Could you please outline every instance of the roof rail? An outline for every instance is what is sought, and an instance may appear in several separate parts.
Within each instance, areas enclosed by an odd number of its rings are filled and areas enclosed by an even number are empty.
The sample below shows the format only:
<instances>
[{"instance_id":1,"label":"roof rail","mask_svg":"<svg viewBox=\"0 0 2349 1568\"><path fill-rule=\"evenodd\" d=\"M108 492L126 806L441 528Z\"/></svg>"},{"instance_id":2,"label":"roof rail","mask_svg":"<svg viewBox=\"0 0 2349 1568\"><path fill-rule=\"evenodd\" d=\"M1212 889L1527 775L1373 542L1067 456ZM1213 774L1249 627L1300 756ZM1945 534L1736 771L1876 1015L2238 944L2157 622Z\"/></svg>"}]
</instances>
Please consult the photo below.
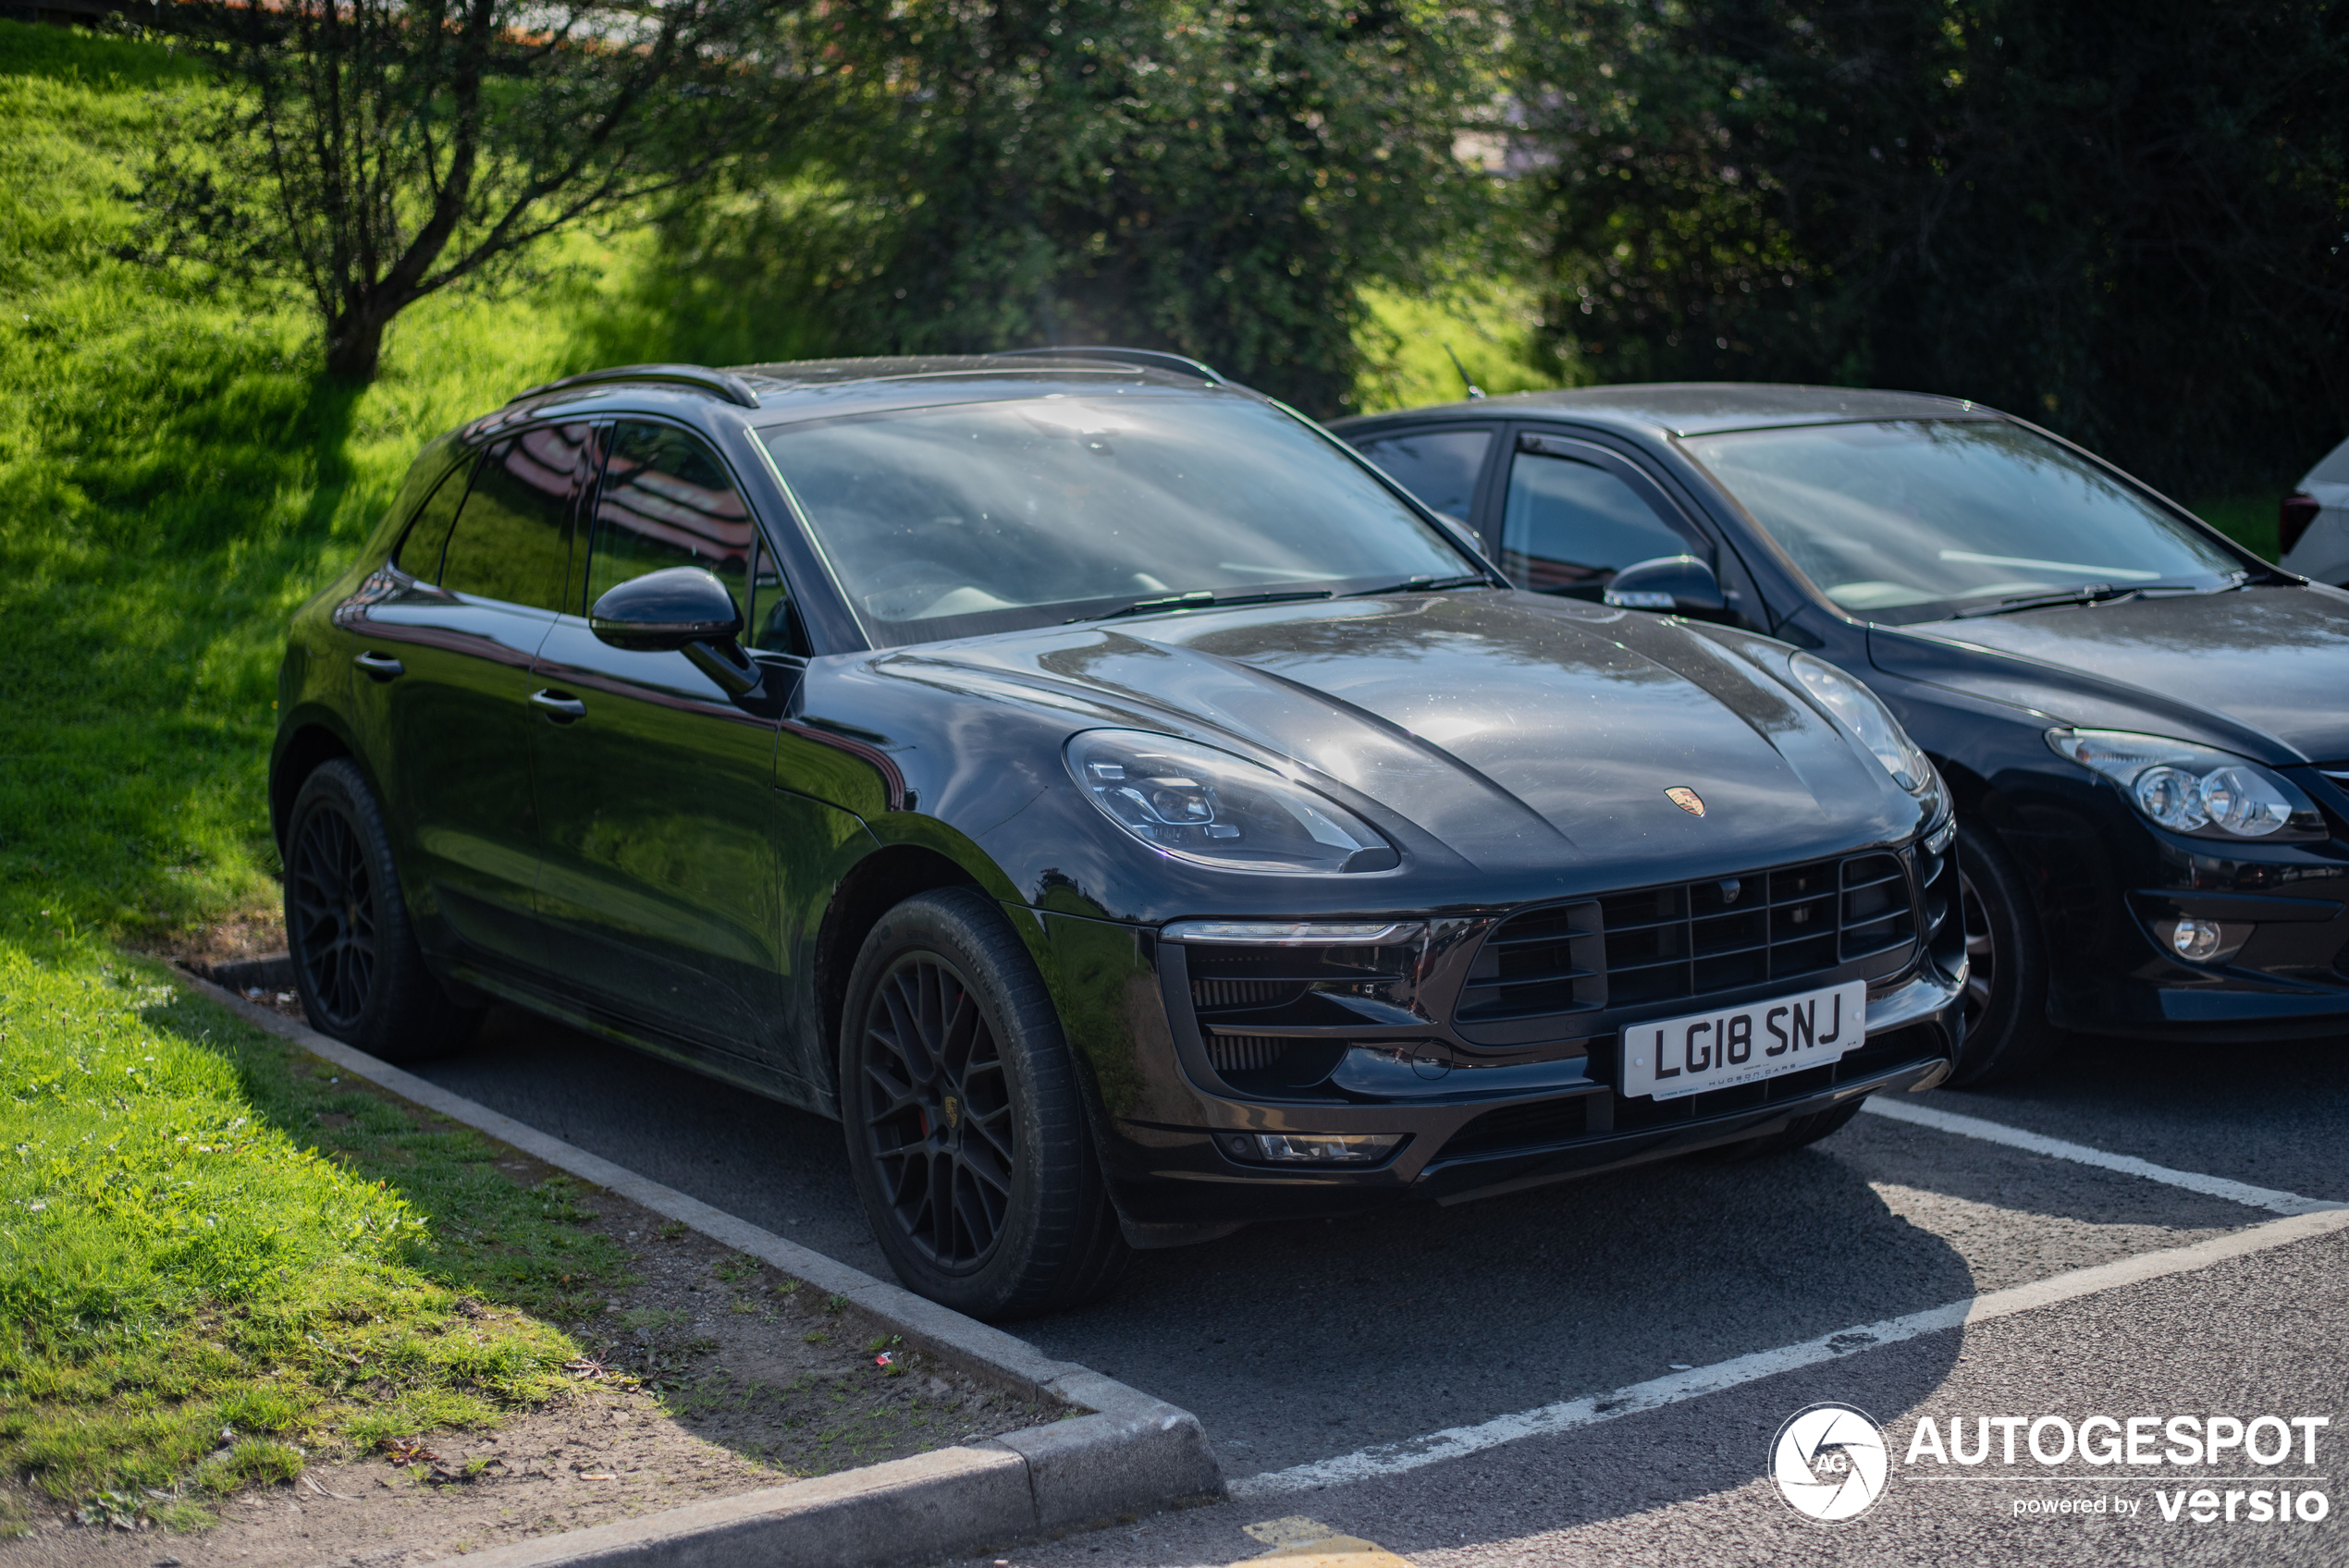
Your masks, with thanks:
<instances>
[{"instance_id":1,"label":"roof rail","mask_svg":"<svg viewBox=\"0 0 2349 1568\"><path fill-rule=\"evenodd\" d=\"M758 395L743 377L724 371L683 363L652 363L609 368L569 376L528 388L509 401L514 401L549 392L612 383L649 383L670 384L704 391L747 409L759 407Z\"/></svg>"},{"instance_id":2,"label":"roof rail","mask_svg":"<svg viewBox=\"0 0 2349 1568\"><path fill-rule=\"evenodd\" d=\"M1063 347L1036 347L996 351L987 357L1034 357L1121 361L1197 376L1213 385L1224 385L1226 379L1200 361L1163 351L1099 345Z\"/></svg>"}]
</instances>

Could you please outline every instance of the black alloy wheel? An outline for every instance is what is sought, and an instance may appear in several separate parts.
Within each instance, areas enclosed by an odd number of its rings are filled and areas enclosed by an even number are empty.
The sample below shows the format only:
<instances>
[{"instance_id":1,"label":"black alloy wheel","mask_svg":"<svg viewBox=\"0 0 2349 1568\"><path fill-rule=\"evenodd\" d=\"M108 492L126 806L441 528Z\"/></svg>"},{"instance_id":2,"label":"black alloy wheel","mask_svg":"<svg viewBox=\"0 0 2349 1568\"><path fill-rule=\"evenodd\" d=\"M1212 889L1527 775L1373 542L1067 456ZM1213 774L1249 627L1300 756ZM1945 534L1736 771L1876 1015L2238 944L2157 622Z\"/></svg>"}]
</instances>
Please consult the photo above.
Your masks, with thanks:
<instances>
[{"instance_id":1,"label":"black alloy wheel","mask_svg":"<svg viewBox=\"0 0 2349 1568\"><path fill-rule=\"evenodd\" d=\"M939 1269L964 1272L981 1266L1002 1238L1018 1160L1017 1138L999 1043L965 978L936 953L916 950L898 959L874 987L864 1031L865 1136L895 1219L913 1246Z\"/></svg>"},{"instance_id":2,"label":"black alloy wheel","mask_svg":"<svg viewBox=\"0 0 2349 1568\"><path fill-rule=\"evenodd\" d=\"M357 1027L373 993L376 955L375 896L366 862L351 819L342 810L314 809L301 822L289 865L287 890L289 946L298 951L308 995L316 998L314 1023L338 1036Z\"/></svg>"},{"instance_id":3,"label":"black alloy wheel","mask_svg":"<svg viewBox=\"0 0 2349 1568\"><path fill-rule=\"evenodd\" d=\"M2015 863L1990 831L1962 820L1956 842L1960 915L1969 962L1964 996L1964 1038L1948 1086L1984 1086L2022 1074L2039 1065L2061 1040L2061 1033L2047 1021L2048 962L2035 905Z\"/></svg>"},{"instance_id":4,"label":"black alloy wheel","mask_svg":"<svg viewBox=\"0 0 2349 1568\"><path fill-rule=\"evenodd\" d=\"M358 767L347 758L326 762L303 781L288 823L285 903L289 950L301 999L310 1022L321 1031L386 1060L411 1060L439 1054L463 1043L479 1013L452 1000L424 965L400 887L382 810Z\"/></svg>"},{"instance_id":5,"label":"black alloy wheel","mask_svg":"<svg viewBox=\"0 0 2349 1568\"><path fill-rule=\"evenodd\" d=\"M977 888L951 888L916 895L884 914L866 938L845 991L839 1052L840 1105L853 1176L875 1238L907 1287L953 1308L984 1317L1009 1318L1077 1305L1109 1288L1129 1255L1103 1181L1076 1067L1037 967L1000 909Z\"/></svg>"}]
</instances>

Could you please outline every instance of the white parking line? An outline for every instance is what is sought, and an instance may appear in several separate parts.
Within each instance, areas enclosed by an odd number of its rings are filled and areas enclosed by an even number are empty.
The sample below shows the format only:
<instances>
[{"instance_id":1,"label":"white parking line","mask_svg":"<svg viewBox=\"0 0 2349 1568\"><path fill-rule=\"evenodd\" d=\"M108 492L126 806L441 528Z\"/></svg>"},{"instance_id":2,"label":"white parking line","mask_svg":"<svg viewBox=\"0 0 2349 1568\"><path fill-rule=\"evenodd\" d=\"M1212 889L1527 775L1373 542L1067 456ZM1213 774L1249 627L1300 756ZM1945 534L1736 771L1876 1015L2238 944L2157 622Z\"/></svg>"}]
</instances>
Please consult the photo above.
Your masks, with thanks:
<instances>
[{"instance_id":1,"label":"white parking line","mask_svg":"<svg viewBox=\"0 0 2349 1568\"><path fill-rule=\"evenodd\" d=\"M2300 1215L2339 1209L2343 1205L2171 1168L1974 1118L1881 1096L1872 1096L1862 1105L1866 1112L1945 1133L1986 1141L2048 1157L2137 1177L2284 1215Z\"/></svg>"},{"instance_id":2,"label":"white parking line","mask_svg":"<svg viewBox=\"0 0 2349 1568\"><path fill-rule=\"evenodd\" d=\"M1610 1393L1561 1403L1230 1482L1229 1492L1235 1499L1252 1499L1385 1477L1527 1438L1551 1436L1694 1398L1876 1347L1997 1318L2287 1245L2349 1229L2349 1208L2334 1207L2265 1222L2193 1245L2153 1252L2014 1287L1616 1390Z\"/></svg>"}]
</instances>

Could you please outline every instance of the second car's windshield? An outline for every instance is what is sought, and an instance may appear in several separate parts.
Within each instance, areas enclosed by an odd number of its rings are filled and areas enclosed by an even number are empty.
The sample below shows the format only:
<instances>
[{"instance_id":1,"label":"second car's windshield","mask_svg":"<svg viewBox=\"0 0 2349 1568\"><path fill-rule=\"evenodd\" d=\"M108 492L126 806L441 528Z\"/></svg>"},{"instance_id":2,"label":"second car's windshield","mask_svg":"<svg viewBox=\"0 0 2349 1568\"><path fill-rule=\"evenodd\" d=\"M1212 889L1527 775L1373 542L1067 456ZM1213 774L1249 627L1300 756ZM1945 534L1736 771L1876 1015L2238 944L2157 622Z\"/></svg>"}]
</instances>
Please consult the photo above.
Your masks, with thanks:
<instances>
[{"instance_id":1,"label":"second car's windshield","mask_svg":"<svg viewBox=\"0 0 2349 1568\"><path fill-rule=\"evenodd\" d=\"M1250 398L1125 394L986 402L789 424L761 434L869 637L882 646L1041 625L1188 594L1233 596L1354 589L1473 572L1478 568L1347 455L1296 420Z\"/></svg>"},{"instance_id":2,"label":"second car's windshield","mask_svg":"<svg viewBox=\"0 0 2349 1568\"><path fill-rule=\"evenodd\" d=\"M1856 614L1889 620L1915 620L2071 590L2215 585L2242 569L2224 550L2117 479L2041 435L2001 421L1884 422L1732 433L1690 439L1686 445L1831 601Z\"/></svg>"}]
</instances>

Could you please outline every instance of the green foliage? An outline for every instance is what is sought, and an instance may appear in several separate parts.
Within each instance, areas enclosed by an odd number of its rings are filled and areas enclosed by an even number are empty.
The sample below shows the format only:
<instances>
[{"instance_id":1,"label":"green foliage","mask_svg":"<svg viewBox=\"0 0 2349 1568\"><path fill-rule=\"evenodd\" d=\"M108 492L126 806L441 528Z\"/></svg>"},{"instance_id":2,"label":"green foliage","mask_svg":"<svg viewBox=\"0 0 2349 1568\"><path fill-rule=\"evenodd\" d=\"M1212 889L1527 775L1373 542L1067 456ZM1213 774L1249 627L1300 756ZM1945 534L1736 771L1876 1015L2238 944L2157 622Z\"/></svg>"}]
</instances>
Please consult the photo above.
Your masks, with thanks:
<instances>
[{"instance_id":1,"label":"green foliage","mask_svg":"<svg viewBox=\"0 0 2349 1568\"><path fill-rule=\"evenodd\" d=\"M194 96L161 118L138 195L146 214L137 250L154 262L191 261L207 278L275 279L308 298L325 329L326 370L338 378L363 383L376 374L385 327L407 307L454 285L484 289L532 276L538 243L584 221L631 215L651 196L691 190L743 145L789 141L824 74L804 70L791 45L790 0L680 0L652 7L622 0L184 0L155 11L155 25L189 41L219 78L220 91Z\"/></svg>"},{"instance_id":2,"label":"green foliage","mask_svg":"<svg viewBox=\"0 0 2349 1568\"><path fill-rule=\"evenodd\" d=\"M2048 424L2174 490L2281 484L2349 429L2349 133L2336 85L2349 67L2349 10L2331 0L2297 0L2249 8L2195 0L2132 6L2046 6L2021 0L1510 0L1528 143L1550 159L1540 182L1550 242L1548 328L1602 379L1760 378L1904 386L1972 397Z\"/></svg>"},{"instance_id":3,"label":"green foliage","mask_svg":"<svg viewBox=\"0 0 2349 1568\"><path fill-rule=\"evenodd\" d=\"M319 1443L363 1448L396 1432L495 1422L500 1410L544 1399L575 1349L561 1333L510 1308L560 1320L593 1310L623 1262L609 1242L580 1231L565 1182L519 1188L494 1169L495 1150L469 1130L424 1125L410 1109L345 1084L289 1047L182 994L151 969L52 954L45 962L11 945L0 946L0 1084L11 1142L0 1154L0 1462L62 1500L189 1488L218 1492L292 1476Z\"/></svg>"},{"instance_id":4,"label":"green foliage","mask_svg":"<svg viewBox=\"0 0 2349 1568\"><path fill-rule=\"evenodd\" d=\"M963 352L1036 343L1118 342L1185 352L1320 414L1347 411L1364 360L1354 335L1369 322L1362 286L1426 287L1437 253L1472 229L1491 197L1485 178L1453 157L1452 141L1468 105L1487 87L1475 70L1490 43L1480 10L1417 3L1357 6L1335 0L1270 0L1245 6L1209 0L1022 0L979 7L917 0L834 12L829 43L869 88L818 159L781 157L766 183L675 217L665 227L668 265L706 305L710 336L767 321L792 353Z\"/></svg>"},{"instance_id":5,"label":"green foliage","mask_svg":"<svg viewBox=\"0 0 2349 1568\"><path fill-rule=\"evenodd\" d=\"M1366 361L1355 388L1357 411L1368 413L1457 400L1466 396L1461 373L1488 395L1535 390L1579 383L1579 365L1557 359L1541 331L1539 300L1521 285L1494 282L1480 286L1464 283L1430 295L1374 288L1361 291L1370 317L1356 333Z\"/></svg>"}]
</instances>

